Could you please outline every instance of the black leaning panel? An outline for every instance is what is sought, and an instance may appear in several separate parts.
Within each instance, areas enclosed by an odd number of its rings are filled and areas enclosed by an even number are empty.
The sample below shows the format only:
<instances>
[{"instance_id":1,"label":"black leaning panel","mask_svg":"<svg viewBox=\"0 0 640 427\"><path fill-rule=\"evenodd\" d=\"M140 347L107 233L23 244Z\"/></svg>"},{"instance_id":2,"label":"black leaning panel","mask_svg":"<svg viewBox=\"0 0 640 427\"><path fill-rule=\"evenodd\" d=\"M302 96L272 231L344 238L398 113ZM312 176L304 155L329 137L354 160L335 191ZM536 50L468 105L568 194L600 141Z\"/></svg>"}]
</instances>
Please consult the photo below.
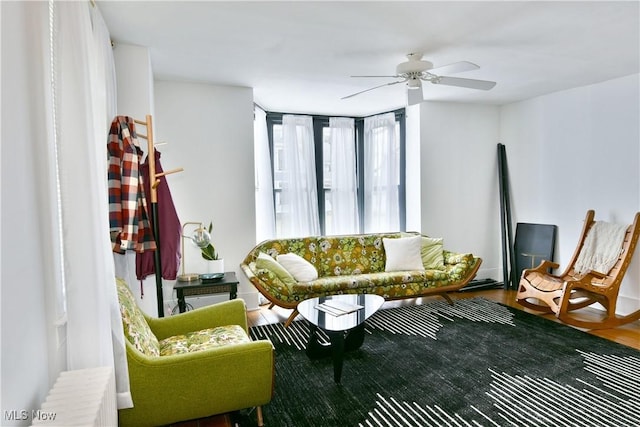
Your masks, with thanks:
<instances>
[{"instance_id":1,"label":"black leaning panel","mask_svg":"<svg viewBox=\"0 0 640 427\"><path fill-rule=\"evenodd\" d=\"M545 224L517 223L514 248L517 279L515 282L518 283L523 270L528 268L537 267L542 260L546 260L553 261L554 255L555 239L557 226Z\"/></svg>"}]
</instances>

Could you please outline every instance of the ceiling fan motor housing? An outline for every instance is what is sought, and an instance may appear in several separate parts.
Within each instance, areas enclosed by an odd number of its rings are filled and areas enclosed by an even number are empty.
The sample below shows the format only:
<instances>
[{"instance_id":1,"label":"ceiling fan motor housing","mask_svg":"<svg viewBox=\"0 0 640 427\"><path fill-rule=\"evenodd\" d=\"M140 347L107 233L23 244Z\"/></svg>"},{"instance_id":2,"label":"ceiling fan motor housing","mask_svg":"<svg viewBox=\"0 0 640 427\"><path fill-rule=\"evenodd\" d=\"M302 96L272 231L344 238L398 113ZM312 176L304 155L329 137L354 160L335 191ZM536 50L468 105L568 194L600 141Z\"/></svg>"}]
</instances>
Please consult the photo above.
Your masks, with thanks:
<instances>
[{"instance_id":1,"label":"ceiling fan motor housing","mask_svg":"<svg viewBox=\"0 0 640 427\"><path fill-rule=\"evenodd\" d=\"M428 61L422 60L422 54L410 54L406 56L410 59L408 61L401 63L396 67L396 74L400 75L405 74L421 73L425 71L433 68L433 64Z\"/></svg>"}]
</instances>

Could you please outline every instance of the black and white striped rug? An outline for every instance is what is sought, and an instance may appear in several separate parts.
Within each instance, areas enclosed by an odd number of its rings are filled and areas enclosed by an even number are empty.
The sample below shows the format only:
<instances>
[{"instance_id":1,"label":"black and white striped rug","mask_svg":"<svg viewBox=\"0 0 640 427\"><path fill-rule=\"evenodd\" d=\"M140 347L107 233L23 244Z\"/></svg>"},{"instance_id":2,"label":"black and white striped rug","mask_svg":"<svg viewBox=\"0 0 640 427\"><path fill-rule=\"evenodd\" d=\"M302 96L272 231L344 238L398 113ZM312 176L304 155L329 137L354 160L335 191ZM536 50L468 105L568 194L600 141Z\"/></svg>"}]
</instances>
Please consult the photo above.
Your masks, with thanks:
<instances>
[{"instance_id":1,"label":"black and white striped rug","mask_svg":"<svg viewBox=\"0 0 640 427\"><path fill-rule=\"evenodd\" d=\"M308 334L306 321L296 321L288 329L279 324L251 328L252 339L270 339L276 350L276 382L274 398L263 410L266 425L271 427L406 426L595 426L640 426L640 352L550 321L480 298L456 301L454 307L438 300L421 305L380 310L367 320L365 342L360 349L345 355L341 385L333 383L332 359L309 360L304 351ZM252 426L254 417L241 418L241 425Z\"/></svg>"}]
</instances>

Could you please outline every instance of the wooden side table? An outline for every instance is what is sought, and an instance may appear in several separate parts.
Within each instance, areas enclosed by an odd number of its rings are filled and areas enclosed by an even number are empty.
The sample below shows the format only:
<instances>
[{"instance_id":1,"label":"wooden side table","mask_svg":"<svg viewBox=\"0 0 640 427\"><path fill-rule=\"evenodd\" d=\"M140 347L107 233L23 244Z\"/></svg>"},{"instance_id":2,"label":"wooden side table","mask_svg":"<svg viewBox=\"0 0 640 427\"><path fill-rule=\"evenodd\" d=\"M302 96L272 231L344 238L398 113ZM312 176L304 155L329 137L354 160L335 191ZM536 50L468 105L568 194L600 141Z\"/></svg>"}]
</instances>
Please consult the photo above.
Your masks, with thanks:
<instances>
[{"instance_id":1,"label":"wooden side table","mask_svg":"<svg viewBox=\"0 0 640 427\"><path fill-rule=\"evenodd\" d=\"M200 280L189 282L176 282L174 288L177 293L179 312L184 313L186 309L185 297L190 296L208 295L222 293L229 293L230 299L235 299L237 296L237 289L238 281L235 272L226 272L223 278L217 280L207 281Z\"/></svg>"}]
</instances>

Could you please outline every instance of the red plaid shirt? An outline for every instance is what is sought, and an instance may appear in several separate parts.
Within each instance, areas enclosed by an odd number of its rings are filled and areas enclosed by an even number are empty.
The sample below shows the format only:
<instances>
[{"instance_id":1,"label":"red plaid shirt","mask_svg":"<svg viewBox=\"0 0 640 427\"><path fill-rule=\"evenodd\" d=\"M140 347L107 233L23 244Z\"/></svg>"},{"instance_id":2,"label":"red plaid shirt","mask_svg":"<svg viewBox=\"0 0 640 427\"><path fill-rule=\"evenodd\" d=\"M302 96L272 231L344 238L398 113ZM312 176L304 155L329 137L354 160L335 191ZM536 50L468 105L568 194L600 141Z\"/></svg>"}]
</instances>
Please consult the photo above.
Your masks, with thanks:
<instances>
[{"instance_id":1,"label":"red plaid shirt","mask_svg":"<svg viewBox=\"0 0 640 427\"><path fill-rule=\"evenodd\" d=\"M139 166L142 160L143 153L138 144L134 121L128 116L117 116L112 122L108 139L107 147L109 158L108 177L109 212L110 230L113 252L123 253L127 250L134 250L140 253L149 250L156 250L156 245L150 225L143 183L143 177L139 172Z\"/></svg>"}]
</instances>

